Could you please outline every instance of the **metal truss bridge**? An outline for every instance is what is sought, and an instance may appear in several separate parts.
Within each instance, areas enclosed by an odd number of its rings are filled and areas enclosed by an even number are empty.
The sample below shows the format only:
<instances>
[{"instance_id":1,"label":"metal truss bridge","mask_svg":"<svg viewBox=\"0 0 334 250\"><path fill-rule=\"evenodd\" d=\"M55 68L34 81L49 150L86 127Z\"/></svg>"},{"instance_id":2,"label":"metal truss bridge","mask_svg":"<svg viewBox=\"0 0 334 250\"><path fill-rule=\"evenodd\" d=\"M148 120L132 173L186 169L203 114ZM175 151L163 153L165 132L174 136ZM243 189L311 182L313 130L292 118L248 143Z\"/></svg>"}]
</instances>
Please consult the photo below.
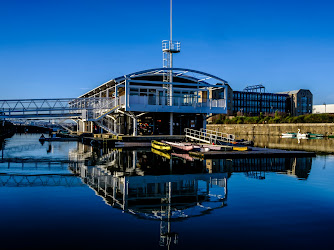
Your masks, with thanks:
<instances>
[{"instance_id":1,"label":"metal truss bridge","mask_svg":"<svg viewBox=\"0 0 334 250\"><path fill-rule=\"evenodd\" d=\"M65 118L69 118L74 119L79 118L84 120L97 121L101 119L109 113L114 111L119 105L116 99L107 97L97 98L89 97L91 98L70 98L48 99L27 99L5 100L0 100L0 118L13 119L42 119Z\"/></svg>"}]
</instances>

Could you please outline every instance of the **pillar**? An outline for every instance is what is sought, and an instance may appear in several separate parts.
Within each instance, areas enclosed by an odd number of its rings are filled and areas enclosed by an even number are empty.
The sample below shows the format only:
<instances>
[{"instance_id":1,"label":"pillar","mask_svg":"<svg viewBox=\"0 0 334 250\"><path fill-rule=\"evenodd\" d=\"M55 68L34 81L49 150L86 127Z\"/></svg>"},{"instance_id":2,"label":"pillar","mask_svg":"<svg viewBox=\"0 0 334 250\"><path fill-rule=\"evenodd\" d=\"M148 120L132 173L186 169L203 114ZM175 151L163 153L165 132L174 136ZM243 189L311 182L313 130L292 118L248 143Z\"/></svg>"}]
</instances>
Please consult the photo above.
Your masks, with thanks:
<instances>
[{"instance_id":1,"label":"pillar","mask_svg":"<svg viewBox=\"0 0 334 250\"><path fill-rule=\"evenodd\" d=\"M135 117L133 117L133 136L137 136L137 118Z\"/></svg>"},{"instance_id":2,"label":"pillar","mask_svg":"<svg viewBox=\"0 0 334 250\"><path fill-rule=\"evenodd\" d=\"M170 112L170 135L173 135L173 114L174 113Z\"/></svg>"},{"instance_id":3,"label":"pillar","mask_svg":"<svg viewBox=\"0 0 334 250\"><path fill-rule=\"evenodd\" d=\"M93 122L90 122L90 133L93 133L94 131L94 126L93 128L94 124Z\"/></svg>"},{"instance_id":4,"label":"pillar","mask_svg":"<svg viewBox=\"0 0 334 250\"><path fill-rule=\"evenodd\" d=\"M206 119L206 115L203 114L202 116L203 118L203 129L206 129L206 123L207 125Z\"/></svg>"},{"instance_id":5,"label":"pillar","mask_svg":"<svg viewBox=\"0 0 334 250\"><path fill-rule=\"evenodd\" d=\"M117 116L114 121L114 132L117 133L118 133L117 130Z\"/></svg>"}]
</instances>

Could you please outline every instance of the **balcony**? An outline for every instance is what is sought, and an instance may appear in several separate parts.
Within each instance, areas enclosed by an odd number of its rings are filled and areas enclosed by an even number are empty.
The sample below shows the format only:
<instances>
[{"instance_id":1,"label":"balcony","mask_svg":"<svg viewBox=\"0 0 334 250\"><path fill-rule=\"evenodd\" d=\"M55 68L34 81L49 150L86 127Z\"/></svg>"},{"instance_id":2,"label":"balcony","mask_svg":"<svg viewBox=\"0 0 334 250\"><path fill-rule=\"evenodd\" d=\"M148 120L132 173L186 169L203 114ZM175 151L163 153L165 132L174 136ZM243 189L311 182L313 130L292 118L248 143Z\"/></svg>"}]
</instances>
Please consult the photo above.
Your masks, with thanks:
<instances>
[{"instance_id":1,"label":"balcony","mask_svg":"<svg viewBox=\"0 0 334 250\"><path fill-rule=\"evenodd\" d=\"M207 99L206 101L199 102L196 98L176 97L171 98L171 105L167 105L167 99L171 97L162 96L162 97L156 96L140 96L136 95L130 96L129 103L129 107L126 109L130 111L147 112L164 112L187 113L226 113L226 99L211 100Z\"/></svg>"}]
</instances>

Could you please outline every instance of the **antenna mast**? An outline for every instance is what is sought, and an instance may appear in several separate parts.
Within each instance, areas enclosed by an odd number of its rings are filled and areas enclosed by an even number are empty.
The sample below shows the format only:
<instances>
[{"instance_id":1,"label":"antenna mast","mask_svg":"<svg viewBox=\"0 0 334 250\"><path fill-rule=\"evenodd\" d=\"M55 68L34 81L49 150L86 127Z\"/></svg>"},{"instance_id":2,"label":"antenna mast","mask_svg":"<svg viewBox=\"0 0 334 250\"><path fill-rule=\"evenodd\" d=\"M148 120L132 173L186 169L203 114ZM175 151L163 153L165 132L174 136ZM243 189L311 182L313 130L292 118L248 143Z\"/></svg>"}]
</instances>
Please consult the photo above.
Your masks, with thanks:
<instances>
[{"instance_id":1,"label":"antenna mast","mask_svg":"<svg viewBox=\"0 0 334 250\"><path fill-rule=\"evenodd\" d=\"M163 68L173 68L173 54L175 53L179 53L180 51L180 42L176 41L172 41L172 0L170 0L170 40L164 40L162 41L163 61ZM164 71L163 74L163 81L166 82L172 83L173 81L173 74L172 76L173 70L168 70L170 71ZM168 105L172 105L172 84L165 84L165 88L167 89L167 96L170 98L167 98Z\"/></svg>"}]
</instances>

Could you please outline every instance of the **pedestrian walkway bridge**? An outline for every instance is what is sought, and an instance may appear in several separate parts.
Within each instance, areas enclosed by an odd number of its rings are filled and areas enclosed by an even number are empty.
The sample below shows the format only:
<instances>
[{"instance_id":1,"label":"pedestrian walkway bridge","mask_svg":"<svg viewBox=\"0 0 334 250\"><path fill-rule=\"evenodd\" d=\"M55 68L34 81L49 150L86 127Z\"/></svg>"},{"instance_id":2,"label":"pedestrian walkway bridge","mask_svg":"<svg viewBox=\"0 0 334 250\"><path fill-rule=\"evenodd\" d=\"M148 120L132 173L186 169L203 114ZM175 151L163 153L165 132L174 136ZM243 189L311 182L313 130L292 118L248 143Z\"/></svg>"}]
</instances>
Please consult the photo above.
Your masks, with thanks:
<instances>
[{"instance_id":1,"label":"pedestrian walkway bridge","mask_svg":"<svg viewBox=\"0 0 334 250\"><path fill-rule=\"evenodd\" d=\"M79 118L83 120L98 121L108 114L114 111L122 106L122 98L110 98L105 97L101 98L70 98L48 99L26 99L4 100L0 100L0 118L15 119L41 119L64 118Z\"/></svg>"}]
</instances>

